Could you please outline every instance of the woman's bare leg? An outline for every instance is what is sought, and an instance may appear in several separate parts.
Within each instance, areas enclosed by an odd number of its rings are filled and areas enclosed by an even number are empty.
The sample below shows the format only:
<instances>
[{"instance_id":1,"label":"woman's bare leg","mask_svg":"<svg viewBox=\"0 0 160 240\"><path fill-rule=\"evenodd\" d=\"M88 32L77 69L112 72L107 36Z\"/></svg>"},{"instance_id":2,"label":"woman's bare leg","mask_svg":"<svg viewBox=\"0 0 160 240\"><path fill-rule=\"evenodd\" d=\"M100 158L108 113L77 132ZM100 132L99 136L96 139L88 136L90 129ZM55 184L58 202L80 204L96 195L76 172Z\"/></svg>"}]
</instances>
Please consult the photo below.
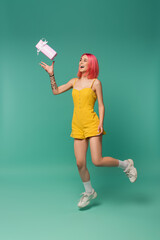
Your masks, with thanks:
<instances>
[{"instance_id":1,"label":"woman's bare leg","mask_svg":"<svg viewBox=\"0 0 160 240\"><path fill-rule=\"evenodd\" d=\"M83 182L88 182L90 179L90 175L88 170L86 166L86 155L88 147L88 140L90 139L76 139L75 137L74 142L74 151L76 159L78 170L81 178Z\"/></svg>"},{"instance_id":2,"label":"woman's bare leg","mask_svg":"<svg viewBox=\"0 0 160 240\"><path fill-rule=\"evenodd\" d=\"M119 163L119 160L111 157L102 157L102 134L98 136L90 137L90 144L91 156L93 164L97 166L101 166L114 167L118 167Z\"/></svg>"}]
</instances>

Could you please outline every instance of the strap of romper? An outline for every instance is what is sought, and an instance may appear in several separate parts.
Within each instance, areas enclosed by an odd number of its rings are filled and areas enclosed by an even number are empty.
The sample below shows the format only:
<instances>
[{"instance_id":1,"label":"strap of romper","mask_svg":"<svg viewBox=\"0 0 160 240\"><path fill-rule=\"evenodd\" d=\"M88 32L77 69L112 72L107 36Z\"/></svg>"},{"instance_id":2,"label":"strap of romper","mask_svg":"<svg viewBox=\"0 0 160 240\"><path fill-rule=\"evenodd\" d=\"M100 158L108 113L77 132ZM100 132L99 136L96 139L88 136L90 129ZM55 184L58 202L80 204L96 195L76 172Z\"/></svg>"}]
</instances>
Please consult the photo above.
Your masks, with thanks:
<instances>
[{"instance_id":1,"label":"strap of romper","mask_svg":"<svg viewBox=\"0 0 160 240\"><path fill-rule=\"evenodd\" d=\"M77 79L76 77L75 80L73 84L73 89L75 84L75 83Z\"/></svg>"},{"instance_id":2,"label":"strap of romper","mask_svg":"<svg viewBox=\"0 0 160 240\"><path fill-rule=\"evenodd\" d=\"M95 78L92 82L91 87L92 89L93 84L96 79Z\"/></svg>"}]
</instances>

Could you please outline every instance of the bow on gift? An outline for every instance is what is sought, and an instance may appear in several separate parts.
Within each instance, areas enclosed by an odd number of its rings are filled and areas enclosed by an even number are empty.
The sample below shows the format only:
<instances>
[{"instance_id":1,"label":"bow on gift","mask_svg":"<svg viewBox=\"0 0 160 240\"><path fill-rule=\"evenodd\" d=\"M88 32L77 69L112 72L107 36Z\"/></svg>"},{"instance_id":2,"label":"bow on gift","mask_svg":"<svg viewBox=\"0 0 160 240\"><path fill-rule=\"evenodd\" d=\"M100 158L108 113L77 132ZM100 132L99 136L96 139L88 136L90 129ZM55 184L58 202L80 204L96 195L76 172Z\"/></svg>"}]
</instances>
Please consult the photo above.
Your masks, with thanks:
<instances>
[{"instance_id":1,"label":"bow on gift","mask_svg":"<svg viewBox=\"0 0 160 240\"><path fill-rule=\"evenodd\" d=\"M39 53L42 49L48 42L47 40L46 42L46 39L43 38L41 39L43 42L39 48L38 50L37 48L37 55L39 55ZM42 40L44 39L44 41Z\"/></svg>"}]
</instances>

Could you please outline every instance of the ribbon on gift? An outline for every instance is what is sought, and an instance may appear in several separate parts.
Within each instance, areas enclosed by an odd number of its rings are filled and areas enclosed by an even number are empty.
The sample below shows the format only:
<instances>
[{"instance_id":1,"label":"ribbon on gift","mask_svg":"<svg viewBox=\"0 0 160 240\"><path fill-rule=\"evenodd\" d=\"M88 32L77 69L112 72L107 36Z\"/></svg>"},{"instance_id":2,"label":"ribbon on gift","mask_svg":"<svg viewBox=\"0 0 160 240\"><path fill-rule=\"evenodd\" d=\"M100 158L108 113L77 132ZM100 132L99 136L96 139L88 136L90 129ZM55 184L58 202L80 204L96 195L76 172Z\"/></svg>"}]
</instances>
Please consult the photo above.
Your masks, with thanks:
<instances>
[{"instance_id":1,"label":"ribbon on gift","mask_svg":"<svg viewBox=\"0 0 160 240\"><path fill-rule=\"evenodd\" d=\"M43 42L41 45L37 50L37 55L39 55L39 53L42 49L48 42L45 38L44 38L41 39ZM43 41L42 39L43 39L45 40Z\"/></svg>"}]
</instances>

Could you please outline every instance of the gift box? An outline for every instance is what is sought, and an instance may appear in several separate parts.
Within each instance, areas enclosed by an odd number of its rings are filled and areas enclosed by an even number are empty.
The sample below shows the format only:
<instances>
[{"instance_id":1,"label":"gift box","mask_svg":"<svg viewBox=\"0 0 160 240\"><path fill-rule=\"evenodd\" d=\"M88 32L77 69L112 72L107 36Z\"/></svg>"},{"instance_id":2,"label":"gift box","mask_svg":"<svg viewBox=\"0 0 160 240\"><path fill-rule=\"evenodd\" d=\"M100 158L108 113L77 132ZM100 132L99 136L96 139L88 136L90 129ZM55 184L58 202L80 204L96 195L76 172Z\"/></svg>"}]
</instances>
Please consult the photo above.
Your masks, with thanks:
<instances>
[{"instance_id":1,"label":"gift box","mask_svg":"<svg viewBox=\"0 0 160 240\"><path fill-rule=\"evenodd\" d=\"M36 46L37 50L37 54L38 56L40 51L51 60L55 59L54 58L57 54L58 53L47 44L49 42L44 39L44 42L42 38L37 44Z\"/></svg>"}]
</instances>

